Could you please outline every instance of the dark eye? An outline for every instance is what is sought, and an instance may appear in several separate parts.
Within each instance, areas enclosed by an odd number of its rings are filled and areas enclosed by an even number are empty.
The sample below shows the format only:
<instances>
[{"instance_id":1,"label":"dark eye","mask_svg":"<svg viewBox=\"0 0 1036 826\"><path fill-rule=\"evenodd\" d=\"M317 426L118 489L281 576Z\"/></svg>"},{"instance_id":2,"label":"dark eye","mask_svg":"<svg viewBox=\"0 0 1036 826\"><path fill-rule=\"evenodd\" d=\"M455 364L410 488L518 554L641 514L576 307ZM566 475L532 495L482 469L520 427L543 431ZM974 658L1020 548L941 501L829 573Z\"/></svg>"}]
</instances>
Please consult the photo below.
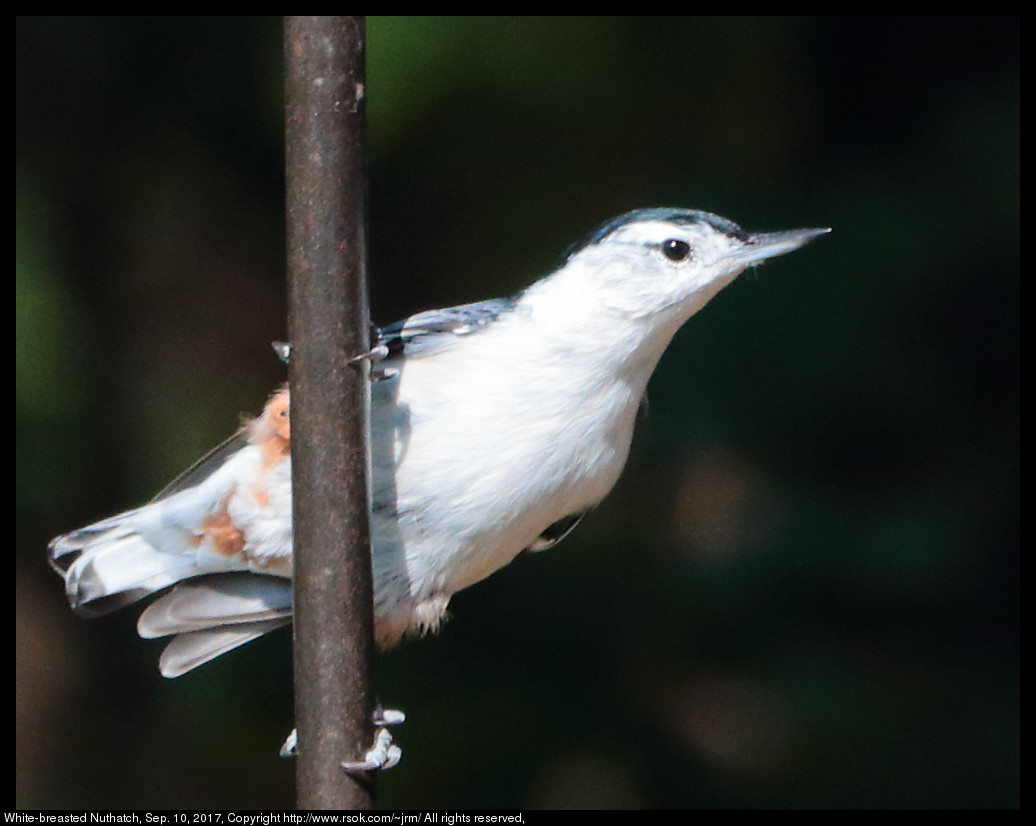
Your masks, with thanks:
<instances>
[{"instance_id":1,"label":"dark eye","mask_svg":"<svg viewBox=\"0 0 1036 826\"><path fill-rule=\"evenodd\" d=\"M690 245L685 241L678 239L668 239L662 243L662 250L665 256L673 262L687 260L690 256Z\"/></svg>"}]
</instances>

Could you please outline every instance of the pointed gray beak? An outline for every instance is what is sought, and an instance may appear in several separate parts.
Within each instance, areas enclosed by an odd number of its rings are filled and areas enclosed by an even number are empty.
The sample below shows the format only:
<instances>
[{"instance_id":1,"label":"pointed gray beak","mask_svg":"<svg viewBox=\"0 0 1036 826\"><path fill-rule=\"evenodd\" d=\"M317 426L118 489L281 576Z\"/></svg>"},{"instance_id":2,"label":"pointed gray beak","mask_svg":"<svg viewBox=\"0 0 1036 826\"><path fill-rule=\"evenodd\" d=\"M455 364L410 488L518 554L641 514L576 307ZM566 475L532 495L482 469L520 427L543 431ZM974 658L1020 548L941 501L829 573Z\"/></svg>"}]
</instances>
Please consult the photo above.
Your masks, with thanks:
<instances>
[{"instance_id":1,"label":"pointed gray beak","mask_svg":"<svg viewBox=\"0 0 1036 826\"><path fill-rule=\"evenodd\" d=\"M739 265L746 265L759 262L798 249L813 240L830 232L831 228L812 228L786 231L752 234L744 246L732 252L730 257Z\"/></svg>"}]
</instances>

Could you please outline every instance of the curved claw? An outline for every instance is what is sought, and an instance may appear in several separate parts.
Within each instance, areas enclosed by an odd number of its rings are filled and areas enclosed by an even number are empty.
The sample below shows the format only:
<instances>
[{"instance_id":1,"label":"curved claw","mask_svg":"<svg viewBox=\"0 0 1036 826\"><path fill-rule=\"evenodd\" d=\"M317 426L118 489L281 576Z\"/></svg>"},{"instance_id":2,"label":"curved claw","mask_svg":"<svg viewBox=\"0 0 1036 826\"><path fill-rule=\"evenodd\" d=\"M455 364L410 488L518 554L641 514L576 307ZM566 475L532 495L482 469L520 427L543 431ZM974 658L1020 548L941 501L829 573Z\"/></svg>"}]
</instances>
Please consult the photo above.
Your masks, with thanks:
<instances>
[{"instance_id":1,"label":"curved claw","mask_svg":"<svg viewBox=\"0 0 1036 826\"><path fill-rule=\"evenodd\" d=\"M383 344L379 344L374 346L368 351L348 359L348 363L353 364L358 363L364 360L368 360L374 363L381 361L389 355L389 348Z\"/></svg>"},{"instance_id":2,"label":"curved claw","mask_svg":"<svg viewBox=\"0 0 1036 826\"><path fill-rule=\"evenodd\" d=\"M373 716L373 722L377 727L396 725L405 722L406 716L403 711L395 709L385 709L379 706L375 710Z\"/></svg>"},{"instance_id":3,"label":"curved claw","mask_svg":"<svg viewBox=\"0 0 1036 826\"><path fill-rule=\"evenodd\" d=\"M386 728L379 728L376 733L374 743L371 749L367 751L364 760L344 762L341 764L343 769L348 772L353 773L392 768L400 761L402 753L400 747L393 744L391 735Z\"/></svg>"},{"instance_id":4,"label":"curved claw","mask_svg":"<svg viewBox=\"0 0 1036 826\"><path fill-rule=\"evenodd\" d=\"M286 342L279 341L275 341L270 343L277 355L283 362L288 363L290 362L291 344Z\"/></svg>"},{"instance_id":5,"label":"curved claw","mask_svg":"<svg viewBox=\"0 0 1036 826\"><path fill-rule=\"evenodd\" d=\"M283 758L290 758L297 755L297 742L298 738L297 729L293 729L287 737L279 751L279 756Z\"/></svg>"}]
</instances>

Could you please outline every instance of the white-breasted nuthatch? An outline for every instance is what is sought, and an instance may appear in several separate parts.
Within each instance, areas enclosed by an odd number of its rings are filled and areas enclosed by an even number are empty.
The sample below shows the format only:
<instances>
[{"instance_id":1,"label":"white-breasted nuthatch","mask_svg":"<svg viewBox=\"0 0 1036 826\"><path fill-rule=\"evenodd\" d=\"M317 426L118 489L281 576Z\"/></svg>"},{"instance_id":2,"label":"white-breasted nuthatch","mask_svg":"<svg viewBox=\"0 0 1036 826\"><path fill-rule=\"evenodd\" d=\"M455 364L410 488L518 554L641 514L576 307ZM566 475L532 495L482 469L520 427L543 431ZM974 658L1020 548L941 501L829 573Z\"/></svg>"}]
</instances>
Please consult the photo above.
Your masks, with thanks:
<instances>
[{"instance_id":1,"label":"white-breasted nuthatch","mask_svg":"<svg viewBox=\"0 0 1036 826\"><path fill-rule=\"evenodd\" d=\"M506 565L524 550L543 550L558 542L612 489L627 459L637 412L653 369L677 329L745 268L798 248L830 230L820 228L755 234L711 213L682 209L642 209L609 220L569 252L558 269L513 297L424 312L376 331L371 414L372 528L375 634L382 647L438 626L452 595ZM102 614L174 585L143 612L137 625L142 638L172 636L159 661L162 674L172 678L292 620L292 543L288 389L273 394L262 414L147 505L56 538L49 545L50 564L64 577L70 605L84 615Z\"/></svg>"}]
</instances>

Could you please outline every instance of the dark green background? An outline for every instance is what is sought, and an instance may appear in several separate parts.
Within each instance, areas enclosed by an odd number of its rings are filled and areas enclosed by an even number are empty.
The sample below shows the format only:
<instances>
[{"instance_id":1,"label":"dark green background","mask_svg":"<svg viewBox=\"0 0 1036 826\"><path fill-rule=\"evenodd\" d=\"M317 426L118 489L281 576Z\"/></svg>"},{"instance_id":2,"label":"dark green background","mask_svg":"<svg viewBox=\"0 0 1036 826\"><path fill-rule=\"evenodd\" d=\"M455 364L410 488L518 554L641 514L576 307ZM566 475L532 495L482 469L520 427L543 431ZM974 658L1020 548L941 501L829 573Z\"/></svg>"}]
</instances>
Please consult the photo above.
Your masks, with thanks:
<instances>
[{"instance_id":1,"label":"dark green background","mask_svg":"<svg viewBox=\"0 0 1036 826\"><path fill-rule=\"evenodd\" d=\"M831 236L740 278L680 333L659 366L626 473L609 499L561 547L517 563L455 598L443 633L379 658L379 696L410 715L398 733L404 763L378 780L383 807L1013 807L1019 804L1019 21L1015 18L375 18L369 22L368 98L372 314L384 324L414 311L511 293L551 269L566 246L612 215L641 205L707 208L755 230L831 225ZM267 342L285 335L281 51L279 18L18 18L16 28L16 248L17 788L18 807L291 807L293 767L275 754L292 723L290 635L282 631L174 682L157 675L159 644L136 639L134 610L90 623L73 617L43 556L50 536L140 503L260 406L284 375Z\"/></svg>"}]
</instances>

